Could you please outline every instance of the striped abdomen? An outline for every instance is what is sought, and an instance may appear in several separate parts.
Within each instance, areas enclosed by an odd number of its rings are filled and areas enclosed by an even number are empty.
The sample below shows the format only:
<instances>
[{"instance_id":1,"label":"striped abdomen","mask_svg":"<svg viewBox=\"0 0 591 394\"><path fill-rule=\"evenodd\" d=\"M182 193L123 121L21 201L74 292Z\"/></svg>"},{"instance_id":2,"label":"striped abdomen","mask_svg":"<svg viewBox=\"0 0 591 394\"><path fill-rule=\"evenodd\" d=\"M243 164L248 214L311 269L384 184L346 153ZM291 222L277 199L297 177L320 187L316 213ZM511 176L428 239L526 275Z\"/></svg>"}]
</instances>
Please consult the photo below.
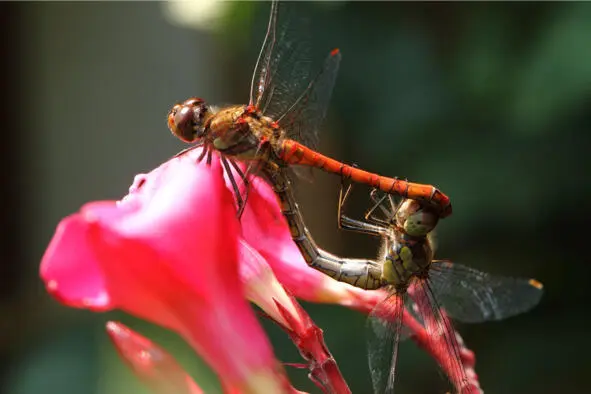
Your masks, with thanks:
<instances>
[{"instance_id":1,"label":"striped abdomen","mask_svg":"<svg viewBox=\"0 0 591 394\"><path fill-rule=\"evenodd\" d=\"M321 169L328 172L338 174L355 182L369 185L369 186L390 194L394 194L407 198L424 201L438 206L441 218L448 216L452 213L452 208L449 197L431 185L419 184L393 178L382 176L353 167L321 154L293 140L285 139L282 143L277 153L278 157L286 163L292 165L299 165L310 166Z\"/></svg>"},{"instance_id":2,"label":"striped abdomen","mask_svg":"<svg viewBox=\"0 0 591 394\"><path fill-rule=\"evenodd\" d=\"M264 169L265 174L272 183L274 190L280 201L282 213L287 220L293 240L299 249L307 264L312 267L337 280L365 289L377 289L384 285L381 278L382 271L380 263L371 260L342 258L329 253L318 247L306 227L301 213L293 195L290 182L284 170L268 167Z\"/></svg>"}]
</instances>

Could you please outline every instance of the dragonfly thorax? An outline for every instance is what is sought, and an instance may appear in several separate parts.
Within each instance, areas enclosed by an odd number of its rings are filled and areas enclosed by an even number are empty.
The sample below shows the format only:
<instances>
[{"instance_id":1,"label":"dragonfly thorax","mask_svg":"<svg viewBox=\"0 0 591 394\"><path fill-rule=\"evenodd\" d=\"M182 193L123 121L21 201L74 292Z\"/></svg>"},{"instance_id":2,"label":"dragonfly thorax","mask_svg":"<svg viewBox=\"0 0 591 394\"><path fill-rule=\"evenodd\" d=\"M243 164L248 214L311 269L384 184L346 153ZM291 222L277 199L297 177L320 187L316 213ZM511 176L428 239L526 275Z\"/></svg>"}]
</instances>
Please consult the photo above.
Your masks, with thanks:
<instances>
[{"instance_id":1,"label":"dragonfly thorax","mask_svg":"<svg viewBox=\"0 0 591 394\"><path fill-rule=\"evenodd\" d=\"M269 155L273 150L269 148L276 147L281 136L281 130L271 118L264 116L255 107L242 105L222 108L212 117L206 132L208 140L215 149L224 155L236 157L242 160L267 160Z\"/></svg>"},{"instance_id":2,"label":"dragonfly thorax","mask_svg":"<svg viewBox=\"0 0 591 394\"><path fill-rule=\"evenodd\" d=\"M266 145L270 147L276 147L283 132L274 120L263 115L255 106L235 105L215 110L199 98L191 98L180 104L175 105L168 114L168 126L173 134L185 142L192 143L202 143L225 155L247 160L266 159L271 150L263 149Z\"/></svg>"},{"instance_id":3,"label":"dragonfly thorax","mask_svg":"<svg viewBox=\"0 0 591 394\"><path fill-rule=\"evenodd\" d=\"M384 281L398 289L406 288L414 277L419 277L425 274L428 270L434 255L431 245L427 237L414 237L401 232L397 232L394 237L387 241L385 247L385 255L382 273L382 278Z\"/></svg>"}]
</instances>

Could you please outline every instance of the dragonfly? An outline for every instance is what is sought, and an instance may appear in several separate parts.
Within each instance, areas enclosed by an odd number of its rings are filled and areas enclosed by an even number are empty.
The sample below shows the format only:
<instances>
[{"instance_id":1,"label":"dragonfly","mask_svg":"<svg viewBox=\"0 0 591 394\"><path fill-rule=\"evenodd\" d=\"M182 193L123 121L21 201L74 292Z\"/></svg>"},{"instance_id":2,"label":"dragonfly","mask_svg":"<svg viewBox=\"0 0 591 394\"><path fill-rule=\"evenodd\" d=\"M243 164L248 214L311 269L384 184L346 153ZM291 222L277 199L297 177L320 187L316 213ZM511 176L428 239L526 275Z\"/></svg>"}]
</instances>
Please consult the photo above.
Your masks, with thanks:
<instances>
[{"instance_id":1,"label":"dragonfly","mask_svg":"<svg viewBox=\"0 0 591 394\"><path fill-rule=\"evenodd\" d=\"M375 393L394 393L397 359L399 342L405 337L403 330L403 313L405 309L414 313L419 321L423 323L434 348L450 355L444 367L460 392L469 385L461 359L458 341L448 316L462 322L474 323L504 319L528 311L540 302L543 291L543 285L535 279L524 279L496 276L451 261L434 259L434 244L432 235L439 219L437 212L430 206L418 200L403 198L397 203L391 195L384 194L375 189L370 194L372 204L362 220L353 219L344 213L345 203L350 194L352 183L346 189L342 183L338 208L338 222L340 228L379 237L383 244L381 252L376 261L370 261L366 271L371 273L378 266L381 273L379 284L365 276L357 278L359 282L379 286L388 290L385 299L378 304L368 317L368 336L369 364ZM351 272L342 274L352 278L355 273Z\"/></svg>"},{"instance_id":2,"label":"dragonfly","mask_svg":"<svg viewBox=\"0 0 591 394\"><path fill-rule=\"evenodd\" d=\"M435 207L440 217L447 217L453 212L449 197L433 186L380 175L348 165L316 151L319 127L325 116L342 57L339 49L332 49L317 74L310 73L312 61L310 57L309 44L303 37L310 30L301 25L292 23L291 3L273 1L265 37L252 75L249 102L244 105L233 105L217 109L201 98L193 97L175 105L168 113L167 121L170 131L182 141L204 147L200 159L212 157L207 152L216 151L221 154L223 165L230 178L238 206L238 216L242 214L248 195L248 178L251 173L260 173L264 166L268 172L288 167L301 166L320 169L389 193L422 201ZM244 172L236 163L250 163ZM241 190L235 177L241 179L246 187Z\"/></svg>"}]
</instances>

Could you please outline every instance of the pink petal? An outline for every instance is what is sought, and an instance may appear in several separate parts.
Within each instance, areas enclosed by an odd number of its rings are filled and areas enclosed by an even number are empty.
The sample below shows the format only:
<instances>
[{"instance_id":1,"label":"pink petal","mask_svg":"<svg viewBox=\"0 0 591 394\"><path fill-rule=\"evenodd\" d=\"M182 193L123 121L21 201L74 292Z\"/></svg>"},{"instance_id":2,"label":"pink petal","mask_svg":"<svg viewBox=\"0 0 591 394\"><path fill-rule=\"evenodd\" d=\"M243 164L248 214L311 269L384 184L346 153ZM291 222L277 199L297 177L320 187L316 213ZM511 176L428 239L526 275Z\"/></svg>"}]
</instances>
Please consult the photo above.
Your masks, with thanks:
<instances>
[{"instance_id":1,"label":"pink petal","mask_svg":"<svg viewBox=\"0 0 591 394\"><path fill-rule=\"evenodd\" d=\"M149 387L157 393L168 394L172 393L179 394L199 394L204 393L171 355L148 339L140 335L124 325L116 322L107 322L107 332L120 355L132 369L136 375Z\"/></svg>"},{"instance_id":2,"label":"pink petal","mask_svg":"<svg viewBox=\"0 0 591 394\"><path fill-rule=\"evenodd\" d=\"M315 382L322 382L321 387L325 388L326 392L343 393L351 393L324 341L322 330L316 326L301 306L297 302L293 296L287 294L264 259L252 247L242 240L240 247L241 275L245 285L246 296L255 303L274 320L284 328L299 349L301 354L307 362Z\"/></svg>"},{"instance_id":3,"label":"pink petal","mask_svg":"<svg viewBox=\"0 0 591 394\"><path fill-rule=\"evenodd\" d=\"M171 160L149 174L137 177L128 195L118 203L89 203L70 219L78 225L65 233L57 232L42 262L42 275L47 284L58 283L53 294L59 299L67 299L70 305L84 307L86 298L108 294L104 308L118 308L178 332L203 356L222 378L225 387L240 387L246 391L261 387L274 392L283 392L284 376L277 367L270 345L255 316L244 298L238 271L237 245L240 239L232 196L224 182L219 161L215 158L211 166L196 164L194 155L197 151ZM89 265L93 265L94 269L78 271ZM81 286L80 283L89 283L94 286Z\"/></svg>"},{"instance_id":4,"label":"pink petal","mask_svg":"<svg viewBox=\"0 0 591 394\"><path fill-rule=\"evenodd\" d=\"M252 181L252 188L248 199L248 203L242 218L242 237L263 256L274 271L280 281L293 293L299 297L306 298L310 293L302 288L315 289L324 281L323 274L309 267L304 260L299 250L293 241L286 221L281 212L275 193L267 183L258 177Z\"/></svg>"},{"instance_id":5,"label":"pink petal","mask_svg":"<svg viewBox=\"0 0 591 394\"><path fill-rule=\"evenodd\" d=\"M46 285L48 291L65 304L74 307L98 310L107 310L112 308L111 300L105 286L105 282L100 264L89 245L87 224L80 215L75 214L64 219L58 226L55 234L42 259L40 270L40 274Z\"/></svg>"}]
</instances>

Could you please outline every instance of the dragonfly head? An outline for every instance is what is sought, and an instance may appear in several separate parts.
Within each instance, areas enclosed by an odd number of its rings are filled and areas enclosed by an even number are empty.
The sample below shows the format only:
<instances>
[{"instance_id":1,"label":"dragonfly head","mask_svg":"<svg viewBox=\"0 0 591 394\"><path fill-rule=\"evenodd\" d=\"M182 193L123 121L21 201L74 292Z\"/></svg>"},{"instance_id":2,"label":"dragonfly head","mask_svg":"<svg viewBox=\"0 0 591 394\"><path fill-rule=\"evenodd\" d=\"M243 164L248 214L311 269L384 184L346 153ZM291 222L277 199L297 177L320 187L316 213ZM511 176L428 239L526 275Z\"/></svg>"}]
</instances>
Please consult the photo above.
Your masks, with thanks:
<instances>
[{"instance_id":1,"label":"dragonfly head","mask_svg":"<svg viewBox=\"0 0 591 394\"><path fill-rule=\"evenodd\" d=\"M209 106L201 98L191 98L181 103L175 105L169 112L167 117L168 127L173 134L183 141L189 143L198 142L205 137L205 124L206 116L210 111Z\"/></svg>"},{"instance_id":2,"label":"dragonfly head","mask_svg":"<svg viewBox=\"0 0 591 394\"><path fill-rule=\"evenodd\" d=\"M426 204L422 204L415 200L411 199L405 199L401 204L396 213L396 225L403 229L405 233L411 236L421 237L425 236L435 228L439 220L439 216L435 210Z\"/></svg>"}]
</instances>

